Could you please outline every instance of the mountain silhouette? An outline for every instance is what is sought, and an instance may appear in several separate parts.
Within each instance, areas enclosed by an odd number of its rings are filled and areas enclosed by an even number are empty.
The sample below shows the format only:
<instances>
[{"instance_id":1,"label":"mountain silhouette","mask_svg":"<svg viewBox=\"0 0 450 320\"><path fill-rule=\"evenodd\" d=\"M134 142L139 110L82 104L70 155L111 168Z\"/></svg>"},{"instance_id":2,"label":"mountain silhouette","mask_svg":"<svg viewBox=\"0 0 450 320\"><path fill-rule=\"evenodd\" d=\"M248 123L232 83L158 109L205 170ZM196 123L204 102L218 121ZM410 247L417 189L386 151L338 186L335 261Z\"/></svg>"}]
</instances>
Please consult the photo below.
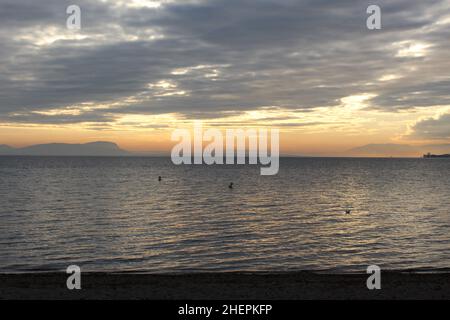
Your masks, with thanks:
<instances>
[{"instance_id":1,"label":"mountain silhouette","mask_svg":"<svg viewBox=\"0 0 450 320\"><path fill-rule=\"evenodd\" d=\"M73 144L59 143L41 144L20 148L15 148L5 145L0 145L0 155L19 155L42 156L127 156L132 154L118 147L120 146L112 142L106 142L100 141L98 142L94 142L82 144Z\"/></svg>"}]
</instances>

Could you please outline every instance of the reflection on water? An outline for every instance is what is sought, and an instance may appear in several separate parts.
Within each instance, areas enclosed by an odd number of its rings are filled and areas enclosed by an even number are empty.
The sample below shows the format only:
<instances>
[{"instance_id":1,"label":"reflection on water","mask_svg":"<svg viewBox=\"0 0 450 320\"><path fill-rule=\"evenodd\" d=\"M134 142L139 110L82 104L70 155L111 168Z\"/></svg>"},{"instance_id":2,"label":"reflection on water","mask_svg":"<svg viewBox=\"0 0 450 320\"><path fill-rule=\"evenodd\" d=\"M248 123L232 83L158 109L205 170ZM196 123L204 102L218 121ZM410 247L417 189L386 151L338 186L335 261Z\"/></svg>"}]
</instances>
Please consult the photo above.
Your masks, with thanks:
<instances>
[{"instance_id":1,"label":"reflection on water","mask_svg":"<svg viewBox=\"0 0 450 320\"><path fill-rule=\"evenodd\" d=\"M370 263L393 269L426 268L450 268L450 160L439 159L282 159L278 176L260 176L258 166L173 166L168 158L108 158L0 157L0 271L61 270L72 264L79 264L84 270L165 272L211 270L229 271L242 270L276 271L299 270L324 270L345 271L364 270ZM345 209L352 209L351 215L345 214ZM227 188L232 180L234 189Z\"/></svg>"}]
</instances>

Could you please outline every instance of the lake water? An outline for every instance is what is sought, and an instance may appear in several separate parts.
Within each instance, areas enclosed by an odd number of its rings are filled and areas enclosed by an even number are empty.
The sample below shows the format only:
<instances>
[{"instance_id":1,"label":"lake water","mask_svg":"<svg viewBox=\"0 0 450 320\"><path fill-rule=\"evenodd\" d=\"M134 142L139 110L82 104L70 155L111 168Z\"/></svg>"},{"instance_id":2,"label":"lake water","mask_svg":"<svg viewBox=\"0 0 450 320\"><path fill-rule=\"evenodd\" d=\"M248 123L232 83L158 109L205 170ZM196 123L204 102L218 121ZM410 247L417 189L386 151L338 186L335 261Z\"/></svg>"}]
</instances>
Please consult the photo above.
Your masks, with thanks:
<instances>
[{"instance_id":1,"label":"lake water","mask_svg":"<svg viewBox=\"0 0 450 320\"><path fill-rule=\"evenodd\" d=\"M362 271L372 263L388 269L450 269L450 159L365 159L281 158L279 175L261 177L258 166L174 166L168 158L22 157L0 157L0 272L48 271L63 270L70 264L77 264L85 271L137 271L161 273L168 272L209 271L262 271L327 270L333 272ZM229 182L234 182L234 189L228 189ZM352 209L351 214L345 214L345 209Z\"/></svg>"}]
</instances>

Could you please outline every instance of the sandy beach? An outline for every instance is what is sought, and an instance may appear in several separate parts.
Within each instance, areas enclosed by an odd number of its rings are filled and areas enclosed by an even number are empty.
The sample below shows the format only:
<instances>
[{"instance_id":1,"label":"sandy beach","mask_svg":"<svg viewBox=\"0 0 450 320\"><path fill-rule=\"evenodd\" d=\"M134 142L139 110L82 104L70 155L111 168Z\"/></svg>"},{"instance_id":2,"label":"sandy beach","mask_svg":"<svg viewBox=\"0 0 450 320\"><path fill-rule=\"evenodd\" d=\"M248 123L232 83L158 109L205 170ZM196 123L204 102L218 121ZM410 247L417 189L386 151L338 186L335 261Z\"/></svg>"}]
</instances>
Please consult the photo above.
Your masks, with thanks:
<instances>
[{"instance_id":1,"label":"sandy beach","mask_svg":"<svg viewBox=\"0 0 450 320\"><path fill-rule=\"evenodd\" d=\"M0 274L0 299L72 300L85 299L108 300L112 299L190 300L239 300L243 299L262 300L302 300L321 299L325 300L368 299L450 299L450 273L421 274L415 273L383 272L382 277L382 290L368 290L366 286L367 274L319 274L306 272L269 274L255 273L218 273L171 275L102 273L82 273L81 290L67 290L66 285L67 274L62 273Z\"/></svg>"}]
</instances>

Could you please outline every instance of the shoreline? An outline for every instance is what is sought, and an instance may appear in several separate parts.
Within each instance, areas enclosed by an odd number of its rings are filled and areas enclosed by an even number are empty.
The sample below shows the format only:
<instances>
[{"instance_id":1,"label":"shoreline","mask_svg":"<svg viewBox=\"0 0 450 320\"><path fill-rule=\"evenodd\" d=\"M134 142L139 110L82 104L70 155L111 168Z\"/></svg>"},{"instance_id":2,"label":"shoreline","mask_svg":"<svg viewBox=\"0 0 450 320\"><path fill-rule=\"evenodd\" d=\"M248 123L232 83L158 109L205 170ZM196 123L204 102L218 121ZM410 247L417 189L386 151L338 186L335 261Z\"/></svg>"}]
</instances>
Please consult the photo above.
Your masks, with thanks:
<instances>
[{"instance_id":1,"label":"shoreline","mask_svg":"<svg viewBox=\"0 0 450 320\"><path fill-rule=\"evenodd\" d=\"M81 273L81 290L68 290L66 286L67 274L63 272L0 274L0 299L5 300L146 300L372 300L420 300L427 299L450 300L450 273L425 273L390 271L381 271L381 290L367 290L366 281L369 275L365 273L335 274L300 271L298 272L266 273L243 273L239 272L219 273L160 274L130 273Z\"/></svg>"}]
</instances>

